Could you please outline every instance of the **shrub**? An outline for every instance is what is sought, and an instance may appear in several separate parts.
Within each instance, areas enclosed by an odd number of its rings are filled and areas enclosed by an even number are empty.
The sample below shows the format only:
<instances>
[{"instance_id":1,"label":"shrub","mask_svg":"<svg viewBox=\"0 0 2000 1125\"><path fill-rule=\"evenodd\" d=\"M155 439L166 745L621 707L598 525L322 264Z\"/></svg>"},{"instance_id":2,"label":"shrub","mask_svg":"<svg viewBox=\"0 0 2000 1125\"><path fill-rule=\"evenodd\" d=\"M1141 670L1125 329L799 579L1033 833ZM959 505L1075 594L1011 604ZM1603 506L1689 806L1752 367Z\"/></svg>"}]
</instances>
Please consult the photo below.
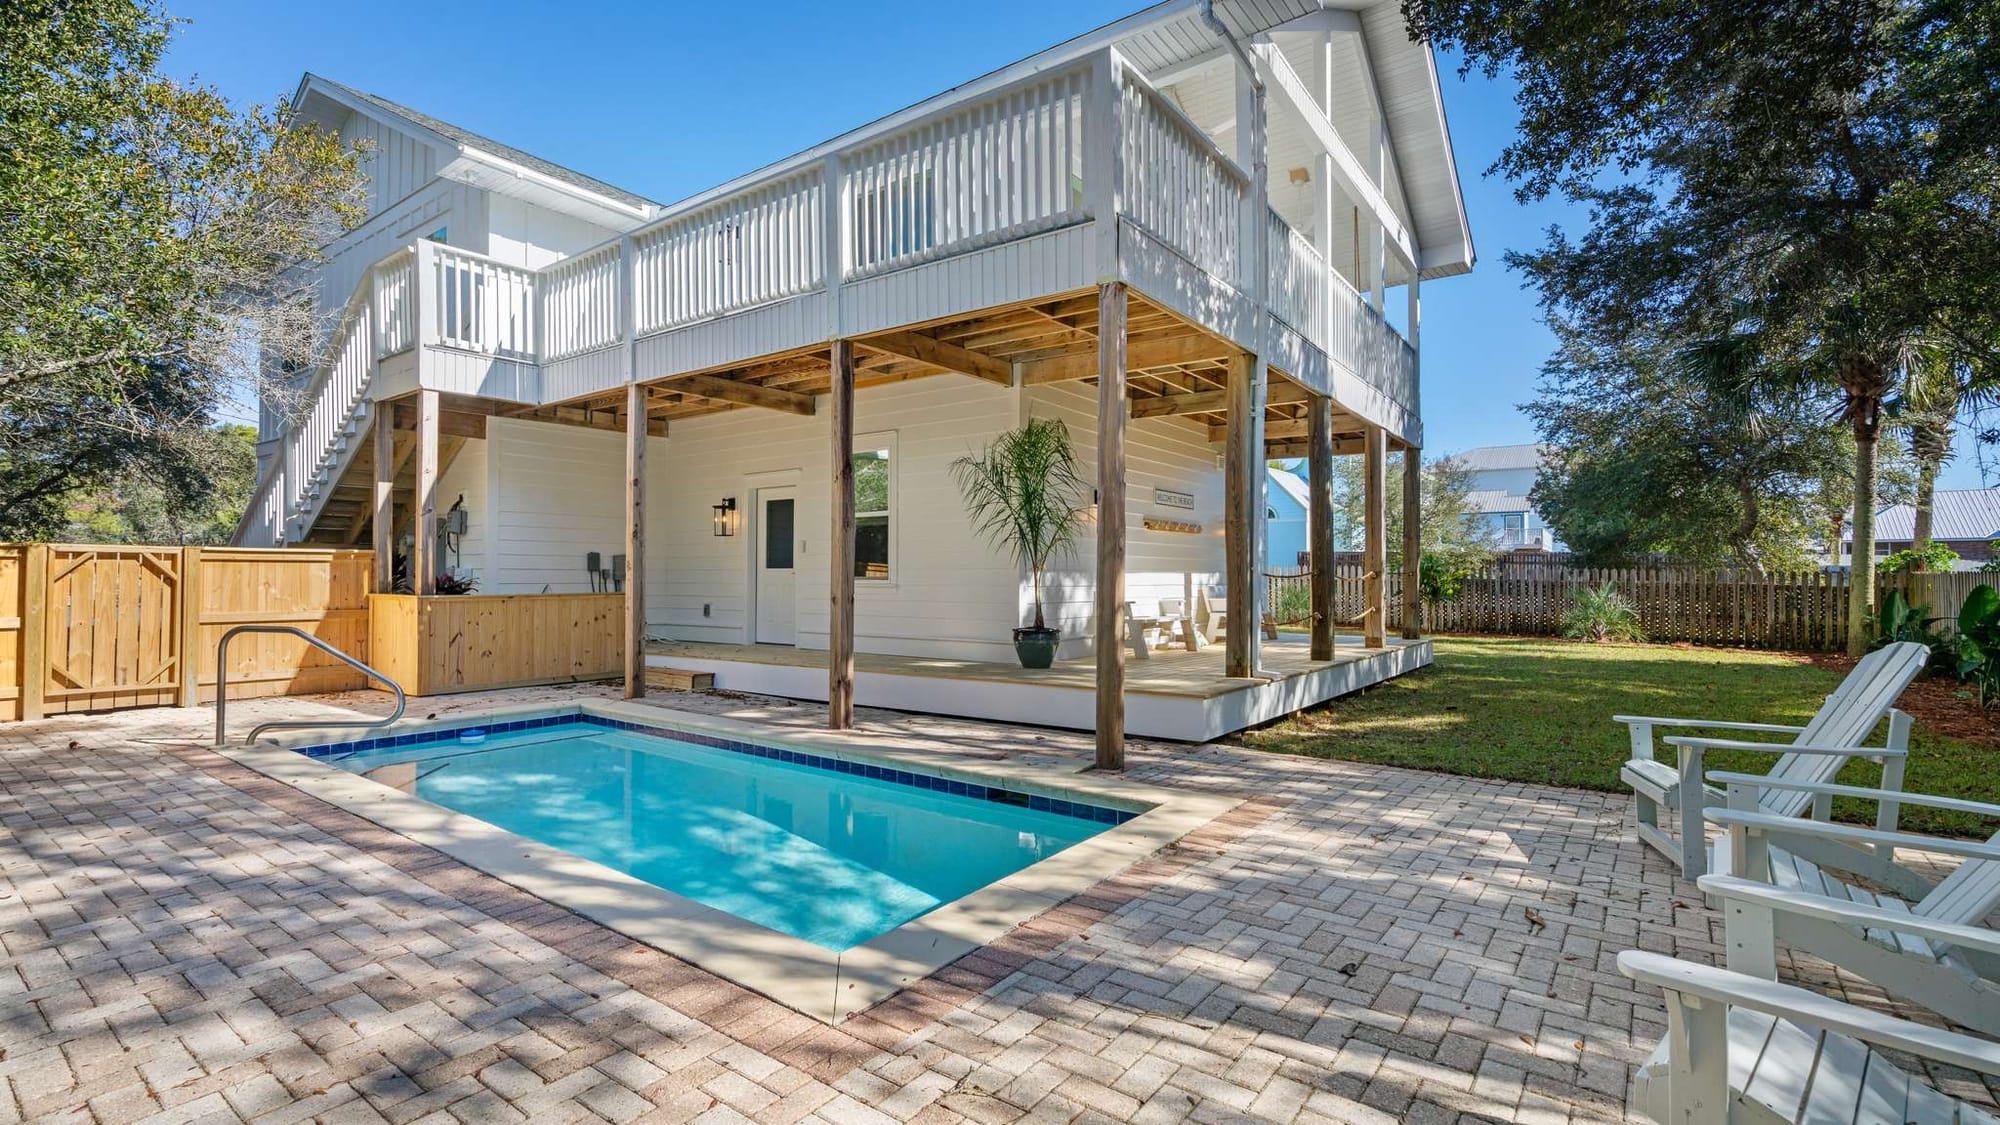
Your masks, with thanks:
<instances>
[{"instance_id":1,"label":"shrub","mask_svg":"<svg viewBox=\"0 0 2000 1125\"><path fill-rule=\"evenodd\" d=\"M1911 548L1895 552L1884 557L1878 564L1878 570L1882 573L1895 573L1921 570L1937 572L1950 572L1960 557L1945 544L1933 540L1922 550Z\"/></svg>"},{"instance_id":2,"label":"shrub","mask_svg":"<svg viewBox=\"0 0 2000 1125\"><path fill-rule=\"evenodd\" d=\"M1640 625L1638 612L1629 600L1617 590L1615 583L1607 582L1600 586L1576 591L1574 605L1562 621L1563 636L1600 643L1612 640L1642 641L1646 638Z\"/></svg>"}]
</instances>

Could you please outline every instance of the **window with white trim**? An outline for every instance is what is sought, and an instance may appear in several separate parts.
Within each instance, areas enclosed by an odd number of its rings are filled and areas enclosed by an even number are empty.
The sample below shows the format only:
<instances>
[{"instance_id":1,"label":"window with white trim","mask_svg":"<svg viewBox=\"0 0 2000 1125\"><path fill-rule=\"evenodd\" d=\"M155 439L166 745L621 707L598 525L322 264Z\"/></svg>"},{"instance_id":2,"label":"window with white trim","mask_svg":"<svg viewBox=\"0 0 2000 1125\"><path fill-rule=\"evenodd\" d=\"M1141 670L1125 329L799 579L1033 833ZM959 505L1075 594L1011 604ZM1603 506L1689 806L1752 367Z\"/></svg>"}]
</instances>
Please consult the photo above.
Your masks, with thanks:
<instances>
[{"instance_id":1,"label":"window with white trim","mask_svg":"<svg viewBox=\"0 0 2000 1125\"><path fill-rule=\"evenodd\" d=\"M892 451L893 442L889 440L872 448L857 450L852 457L856 521L854 578L869 580L888 580L893 576L894 554L893 518L894 486Z\"/></svg>"}]
</instances>

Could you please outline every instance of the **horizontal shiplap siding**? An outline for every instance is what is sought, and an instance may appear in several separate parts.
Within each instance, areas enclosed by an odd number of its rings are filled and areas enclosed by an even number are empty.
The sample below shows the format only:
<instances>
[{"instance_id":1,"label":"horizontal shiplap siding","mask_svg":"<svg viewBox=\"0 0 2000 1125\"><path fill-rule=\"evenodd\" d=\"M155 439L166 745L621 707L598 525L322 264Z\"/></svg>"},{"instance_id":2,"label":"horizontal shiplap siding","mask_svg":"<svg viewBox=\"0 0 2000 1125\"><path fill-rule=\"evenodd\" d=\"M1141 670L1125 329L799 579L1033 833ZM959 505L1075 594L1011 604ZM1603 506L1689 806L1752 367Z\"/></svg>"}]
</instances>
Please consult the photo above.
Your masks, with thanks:
<instances>
[{"instance_id":1,"label":"horizontal shiplap siding","mask_svg":"<svg viewBox=\"0 0 2000 1125\"><path fill-rule=\"evenodd\" d=\"M1181 598L1189 575L1198 589L1218 583L1224 566L1223 521L1223 473L1217 466L1218 447L1208 442L1205 428L1180 418L1131 420L1127 432L1127 596L1143 615L1156 609L1160 598ZM1095 525L1085 528L1077 551L1051 575L1045 602L1050 625L1063 629L1065 657L1087 652L1095 604ZM1096 476L1096 389L1081 383L1064 383L1032 389L1028 403L1031 416L1061 419L1069 428L1085 476ZM1143 527L1148 515L1202 525L1200 534L1156 531ZM1194 510L1164 508L1156 503L1155 488L1194 493Z\"/></svg>"},{"instance_id":2,"label":"horizontal shiplap siding","mask_svg":"<svg viewBox=\"0 0 2000 1125\"><path fill-rule=\"evenodd\" d=\"M459 538L457 555L443 554L438 561L441 568L454 568L460 574L470 573L480 577L480 592L495 593L487 584L488 538L493 526L493 513L490 505L488 440L468 439L439 479L436 489L437 512L440 518L462 497L468 517L468 532Z\"/></svg>"},{"instance_id":3,"label":"horizontal shiplap siding","mask_svg":"<svg viewBox=\"0 0 2000 1125\"><path fill-rule=\"evenodd\" d=\"M648 618L650 630L673 638L747 642L753 548L753 484L797 480L797 627L801 647L825 647L830 513L828 419L821 399L821 414L807 418L748 409L675 422L663 448L657 438L649 464L649 539ZM871 438L892 435L894 572L889 582L857 581L856 646L863 652L940 654L979 659L1007 659L1018 607L1019 573L1002 552L975 538L950 473L949 464L1016 422L1016 392L960 377L943 376L858 391L856 407L856 449L869 449ZM744 515L740 534L725 538L712 535L712 507L726 497L735 497Z\"/></svg>"},{"instance_id":4,"label":"horizontal shiplap siding","mask_svg":"<svg viewBox=\"0 0 2000 1125\"><path fill-rule=\"evenodd\" d=\"M489 419L486 454L491 458L491 553L483 570L481 591L491 593L588 592L592 589L585 568L585 552L597 551L608 568L613 554L624 552L624 448L621 434L578 427L515 420ZM440 510L450 501L441 496Z\"/></svg>"}]
</instances>

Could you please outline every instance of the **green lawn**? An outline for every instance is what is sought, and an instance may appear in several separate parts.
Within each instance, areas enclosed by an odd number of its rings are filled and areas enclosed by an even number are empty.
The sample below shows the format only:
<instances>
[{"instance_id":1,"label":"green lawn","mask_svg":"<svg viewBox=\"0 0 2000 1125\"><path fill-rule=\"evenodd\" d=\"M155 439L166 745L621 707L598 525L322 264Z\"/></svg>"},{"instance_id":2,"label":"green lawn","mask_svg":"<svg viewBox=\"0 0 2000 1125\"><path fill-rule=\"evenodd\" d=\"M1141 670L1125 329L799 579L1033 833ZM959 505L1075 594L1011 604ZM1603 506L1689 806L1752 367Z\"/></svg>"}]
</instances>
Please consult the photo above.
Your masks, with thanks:
<instances>
[{"instance_id":1,"label":"green lawn","mask_svg":"<svg viewBox=\"0 0 2000 1125\"><path fill-rule=\"evenodd\" d=\"M1549 639L1439 637L1434 666L1242 736L1248 746L1276 752L1404 766L1440 772L1622 792L1617 772L1630 753L1626 728L1609 720L1614 713L1804 723L1838 681L1836 675L1792 655L1656 645L1593 645ZM1927 733L1918 721L1905 789L2000 803L2000 754ZM1966 815L1906 809L1902 824L1911 830L1986 835L1994 828ZM1711 770L1768 771L1769 755L1713 753L1707 757ZM1875 785L1880 767L1858 760L1841 775L1844 783ZM1873 806L1836 806L1842 819L1873 819Z\"/></svg>"}]
</instances>

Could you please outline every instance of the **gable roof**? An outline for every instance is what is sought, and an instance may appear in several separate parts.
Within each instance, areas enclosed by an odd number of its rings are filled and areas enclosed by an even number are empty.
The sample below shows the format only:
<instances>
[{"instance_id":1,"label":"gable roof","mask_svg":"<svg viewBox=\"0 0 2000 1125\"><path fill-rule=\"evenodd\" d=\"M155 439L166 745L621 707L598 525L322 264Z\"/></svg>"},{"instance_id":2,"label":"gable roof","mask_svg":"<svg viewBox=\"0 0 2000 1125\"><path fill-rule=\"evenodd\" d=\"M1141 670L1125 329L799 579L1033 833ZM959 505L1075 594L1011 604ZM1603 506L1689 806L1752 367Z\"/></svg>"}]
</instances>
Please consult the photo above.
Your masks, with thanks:
<instances>
[{"instance_id":1,"label":"gable roof","mask_svg":"<svg viewBox=\"0 0 2000 1125\"><path fill-rule=\"evenodd\" d=\"M1933 496L1933 518L1932 539L1939 541L1989 541L2000 534L2000 488L1989 489L1937 490ZM1879 512L1876 519L1877 540L1908 541L1914 538L1915 509L1910 503L1890 505ZM1844 534L1844 540L1852 542L1851 526Z\"/></svg>"},{"instance_id":2,"label":"gable roof","mask_svg":"<svg viewBox=\"0 0 2000 1125\"><path fill-rule=\"evenodd\" d=\"M541 203L581 212L582 217L608 225L627 228L658 214L661 205L638 194L370 92L364 91L311 72L305 73L292 101L293 113L313 117L334 128L349 110L387 123L441 149L439 176L484 186L506 194L519 194Z\"/></svg>"},{"instance_id":3,"label":"gable roof","mask_svg":"<svg viewBox=\"0 0 2000 1125\"><path fill-rule=\"evenodd\" d=\"M349 95L385 112L435 133L460 146L474 148L576 187L617 200L634 207L658 206L655 201L483 135L445 121L377 95L307 72L306 80Z\"/></svg>"},{"instance_id":4,"label":"gable roof","mask_svg":"<svg viewBox=\"0 0 2000 1125\"><path fill-rule=\"evenodd\" d=\"M1310 513L1309 492L1307 482L1301 479L1295 471L1267 465L1267 474L1272 484L1298 505L1302 513Z\"/></svg>"}]
</instances>

